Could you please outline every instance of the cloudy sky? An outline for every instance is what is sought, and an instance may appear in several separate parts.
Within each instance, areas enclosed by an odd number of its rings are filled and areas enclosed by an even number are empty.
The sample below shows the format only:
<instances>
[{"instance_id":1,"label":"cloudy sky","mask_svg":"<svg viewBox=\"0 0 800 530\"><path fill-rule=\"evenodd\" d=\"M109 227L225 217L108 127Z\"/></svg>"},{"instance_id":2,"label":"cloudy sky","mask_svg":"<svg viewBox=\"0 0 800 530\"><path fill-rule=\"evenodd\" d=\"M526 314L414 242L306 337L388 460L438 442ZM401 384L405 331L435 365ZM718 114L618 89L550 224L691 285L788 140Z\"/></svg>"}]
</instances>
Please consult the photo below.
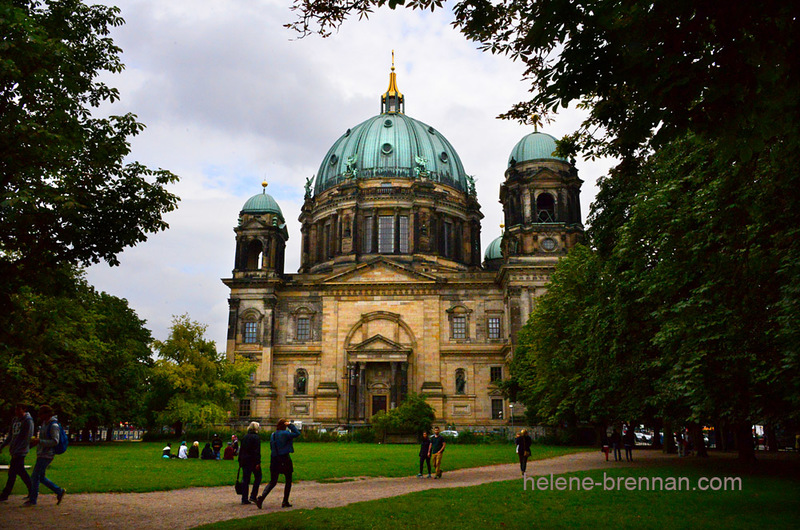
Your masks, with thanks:
<instances>
[{"instance_id":1,"label":"cloudy sky","mask_svg":"<svg viewBox=\"0 0 800 530\"><path fill-rule=\"evenodd\" d=\"M182 198L178 210L165 217L171 228L122 253L119 267L100 265L89 268L88 280L99 289L127 299L158 339L166 338L172 316L185 313L209 326L208 336L224 350L228 290L219 280L231 274L235 244L233 229L241 207L250 196L260 192L262 179L269 183L267 191L280 203L291 235L287 245L286 272L295 272L299 266L299 216L305 179L315 174L328 149L347 129L380 112L379 97L387 88L393 48L399 87L406 97L406 113L442 132L458 152L467 172L475 176L483 214L482 241L484 249L498 234L503 212L497 198L509 153L519 139L533 129L494 118L528 95L520 64L479 51L450 26L453 17L448 10L434 12L380 11L365 21L348 21L339 32L326 39L315 36L299 39L281 26L293 19L289 0L134 0L116 1L127 24L113 30L112 37L123 50L124 72L106 79L121 92L121 101L101 111L117 114L133 111L148 128L132 141L132 160L173 171L182 179L172 189ZM596 190L594 182L608 170L609 161L578 161L580 175L584 180L582 203L584 220ZM558 138L576 129L582 116L569 111L560 113L544 130Z\"/></svg>"}]
</instances>

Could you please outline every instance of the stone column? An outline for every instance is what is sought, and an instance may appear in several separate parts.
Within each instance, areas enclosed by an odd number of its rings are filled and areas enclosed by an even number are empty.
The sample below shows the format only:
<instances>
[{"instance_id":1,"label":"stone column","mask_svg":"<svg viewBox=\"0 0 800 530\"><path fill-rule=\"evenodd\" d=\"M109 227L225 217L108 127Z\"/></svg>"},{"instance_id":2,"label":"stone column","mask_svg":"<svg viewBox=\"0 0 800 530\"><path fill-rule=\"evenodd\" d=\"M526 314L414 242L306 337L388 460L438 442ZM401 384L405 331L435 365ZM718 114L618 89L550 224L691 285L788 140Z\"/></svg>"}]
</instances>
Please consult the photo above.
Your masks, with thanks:
<instances>
[{"instance_id":1,"label":"stone column","mask_svg":"<svg viewBox=\"0 0 800 530\"><path fill-rule=\"evenodd\" d=\"M366 362L359 362L358 365L359 385L358 394L358 419L362 420L366 419Z\"/></svg>"},{"instance_id":2,"label":"stone column","mask_svg":"<svg viewBox=\"0 0 800 530\"><path fill-rule=\"evenodd\" d=\"M398 366L398 362L391 362L390 396L390 404L389 408L394 409L398 404Z\"/></svg>"}]
</instances>

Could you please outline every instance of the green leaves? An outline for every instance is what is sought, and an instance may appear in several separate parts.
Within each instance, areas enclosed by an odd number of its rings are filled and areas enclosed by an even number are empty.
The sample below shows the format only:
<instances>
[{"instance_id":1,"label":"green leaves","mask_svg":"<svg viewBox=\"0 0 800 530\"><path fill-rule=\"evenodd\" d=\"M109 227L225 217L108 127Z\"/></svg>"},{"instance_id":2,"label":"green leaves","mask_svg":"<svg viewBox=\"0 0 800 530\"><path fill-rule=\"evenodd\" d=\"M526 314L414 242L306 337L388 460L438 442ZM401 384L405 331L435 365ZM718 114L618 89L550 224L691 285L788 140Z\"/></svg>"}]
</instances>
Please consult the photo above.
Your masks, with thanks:
<instances>
[{"instance_id":1,"label":"green leaves","mask_svg":"<svg viewBox=\"0 0 800 530\"><path fill-rule=\"evenodd\" d=\"M191 320L187 314L173 318L170 336L166 341L154 341L154 347L160 358L153 367L149 403L156 422L163 424L183 423L203 427L226 421L232 402L232 396L244 397L250 383L250 376L256 369L255 363L239 361L230 364L217 352L215 342L204 339L207 326Z\"/></svg>"}]
</instances>

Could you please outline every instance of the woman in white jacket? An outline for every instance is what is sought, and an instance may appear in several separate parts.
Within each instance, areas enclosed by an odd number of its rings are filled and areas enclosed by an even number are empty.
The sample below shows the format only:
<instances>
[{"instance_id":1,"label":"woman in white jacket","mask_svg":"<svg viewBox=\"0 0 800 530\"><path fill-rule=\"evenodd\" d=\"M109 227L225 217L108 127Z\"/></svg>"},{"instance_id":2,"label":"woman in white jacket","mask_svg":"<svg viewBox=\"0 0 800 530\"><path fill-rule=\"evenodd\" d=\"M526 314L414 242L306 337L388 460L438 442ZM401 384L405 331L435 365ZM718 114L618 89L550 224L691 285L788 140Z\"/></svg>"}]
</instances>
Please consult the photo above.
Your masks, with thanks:
<instances>
[{"instance_id":1,"label":"woman in white jacket","mask_svg":"<svg viewBox=\"0 0 800 530\"><path fill-rule=\"evenodd\" d=\"M181 445L179 449L178 458L183 459L187 459L188 457L188 450L185 440Z\"/></svg>"}]
</instances>

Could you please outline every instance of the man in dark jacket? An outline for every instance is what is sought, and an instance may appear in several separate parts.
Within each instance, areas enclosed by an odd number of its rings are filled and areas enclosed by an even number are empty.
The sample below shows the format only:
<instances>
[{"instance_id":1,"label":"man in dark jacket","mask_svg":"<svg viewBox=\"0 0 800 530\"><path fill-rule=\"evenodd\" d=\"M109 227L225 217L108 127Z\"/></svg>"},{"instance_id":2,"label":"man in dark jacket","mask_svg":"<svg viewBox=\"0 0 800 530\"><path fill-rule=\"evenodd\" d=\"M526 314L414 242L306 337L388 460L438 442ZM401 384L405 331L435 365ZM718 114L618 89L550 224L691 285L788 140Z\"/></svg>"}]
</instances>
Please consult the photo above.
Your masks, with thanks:
<instances>
[{"instance_id":1,"label":"man in dark jacket","mask_svg":"<svg viewBox=\"0 0 800 530\"><path fill-rule=\"evenodd\" d=\"M283 498L282 507L291 507L289 500L292 483L293 465L290 454L294 452L293 447L293 440L300 436L300 432L294 424L285 419L282 419L277 423L276 430L271 436L270 443L271 451L270 470L271 478L269 483L263 494L257 499L256 503L259 509L261 509L265 498L276 485L280 474L284 474L285 480L284 496Z\"/></svg>"},{"instance_id":2,"label":"man in dark jacket","mask_svg":"<svg viewBox=\"0 0 800 530\"><path fill-rule=\"evenodd\" d=\"M247 505L257 501L258 490L262 479L260 443L261 442L258 432L261 426L256 422L251 422L248 428L247 434L242 439L238 459L243 474L242 485L242 494L241 504ZM250 477L253 474L254 481L252 491L248 500L248 493Z\"/></svg>"},{"instance_id":3,"label":"man in dark jacket","mask_svg":"<svg viewBox=\"0 0 800 530\"><path fill-rule=\"evenodd\" d=\"M220 457L223 444L222 439L215 433L211 442L211 447L214 453L217 460L220 460L221 456Z\"/></svg>"},{"instance_id":4,"label":"man in dark jacket","mask_svg":"<svg viewBox=\"0 0 800 530\"><path fill-rule=\"evenodd\" d=\"M419 454L420 459L419 464L419 474L417 475L418 479L423 477L423 463L427 461L427 467L428 471L427 478L431 478L431 467L430 444L430 440L427 432L423 432Z\"/></svg>"},{"instance_id":5,"label":"man in dark jacket","mask_svg":"<svg viewBox=\"0 0 800 530\"><path fill-rule=\"evenodd\" d=\"M7 500L13 489L17 475L21 478L28 490L28 494L30 497L32 487L31 480L24 466L24 461L30 447L30 440L34 433L34 423L32 417L25 409L25 405L17 404L15 408L15 416L8 435L0 446L0 451L8 444L11 458L6 485L0 494L0 502Z\"/></svg>"}]
</instances>

